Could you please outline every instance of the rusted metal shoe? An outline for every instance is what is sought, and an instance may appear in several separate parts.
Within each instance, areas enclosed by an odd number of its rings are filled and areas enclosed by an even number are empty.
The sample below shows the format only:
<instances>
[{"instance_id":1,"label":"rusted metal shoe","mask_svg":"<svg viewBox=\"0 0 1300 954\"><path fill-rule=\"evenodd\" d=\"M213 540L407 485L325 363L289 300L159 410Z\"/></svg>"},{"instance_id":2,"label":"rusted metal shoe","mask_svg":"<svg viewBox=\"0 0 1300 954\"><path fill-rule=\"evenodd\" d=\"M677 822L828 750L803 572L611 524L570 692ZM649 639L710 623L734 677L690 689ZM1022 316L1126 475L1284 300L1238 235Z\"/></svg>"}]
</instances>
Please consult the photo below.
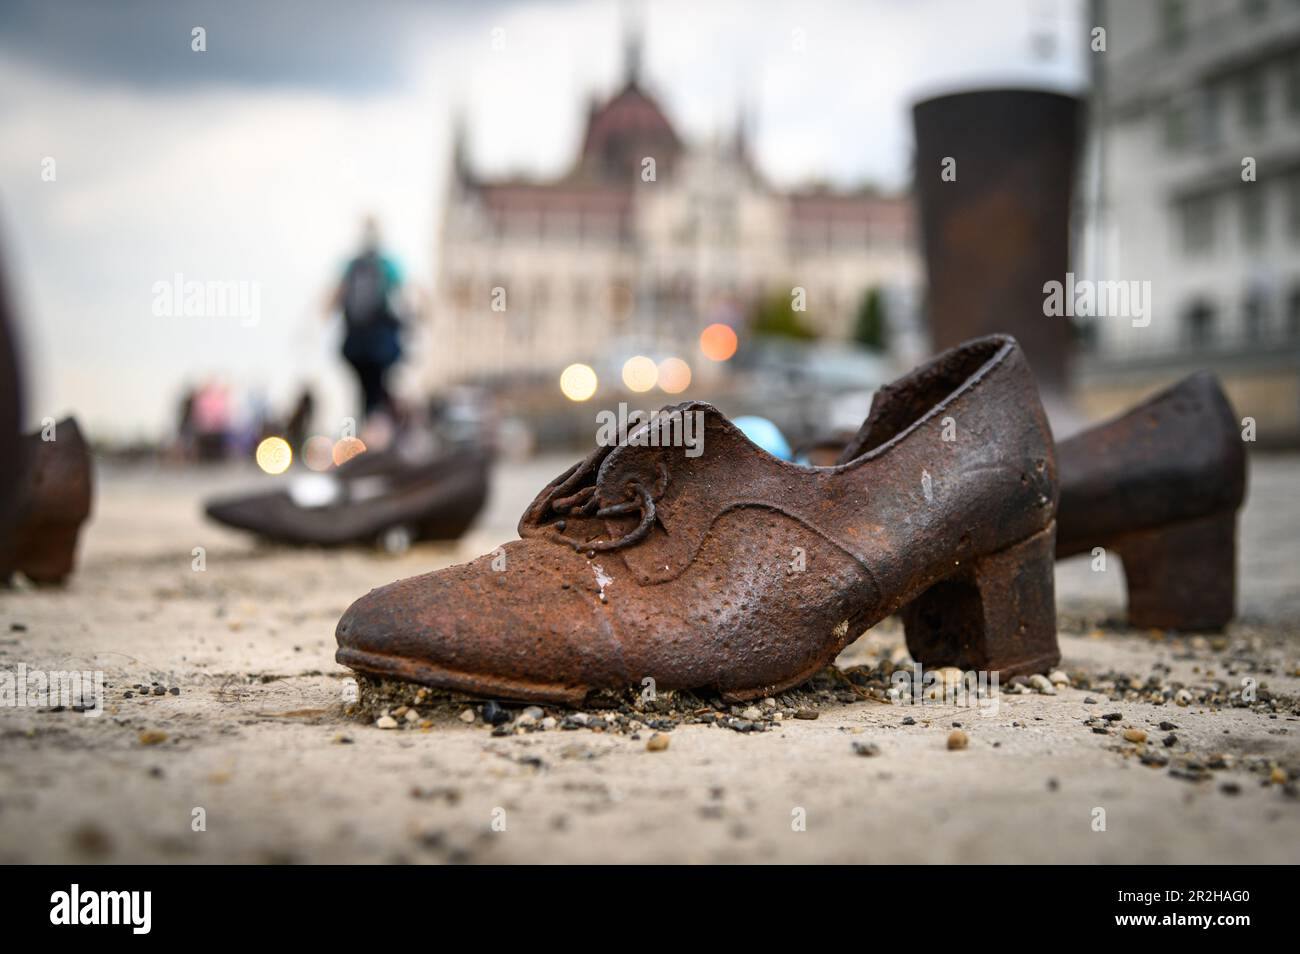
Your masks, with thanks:
<instances>
[{"instance_id":1,"label":"rusted metal shoe","mask_svg":"<svg viewBox=\"0 0 1300 954\"><path fill-rule=\"evenodd\" d=\"M698 401L677 406L634 431L621 446L600 448L550 483L522 515L517 540L469 563L384 586L355 601L337 624L338 661L360 672L484 695L579 704L591 690L635 686L716 691L734 701L778 692L812 677L868 626L904 606L911 652L929 665L1001 670L1005 676L1046 670L1058 662L1053 598L1055 467L1051 437L1028 366L1013 338L993 335L949 351L882 391L857 437L852 461L832 467L806 467L778 460L755 447L716 408Z\"/></svg>"},{"instance_id":2,"label":"rusted metal shoe","mask_svg":"<svg viewBox=\"0 0 1300 954\"><path fill-rule=\"evenodd\" d=\"M376 543L391 552L403 552L413 541L455 539L466 531L484 506L488 492L491 455L487 448L476 445L453 450L426 461L412 462L396 451L368 452L351 459L330 475L314 474L283 489L209 501L205 511L210 518L232 528L249 531L266 540L293 545L337 546L358 543Z\"/></svg>"},{"instance_id":3,"label":"rusted metal shoe","mask_svg":"<svg viewBox=\"0 0 1300 954\"><path fill-rule=\"evenodd\" d=\"M1235 616L1237 512L1245 498L1246 460L1238 420L1215 375L1201 371L1120 416L1061 443L1057 451L1061 475L1057 551L1060 558L1101 548L1120 555L1128 587L1128 621L1134 627L1185 630L1218 630Z\"/></svg>"},{"instance_id":4,"label":"rusted metal shoe","mask_svg":"<svg viewBox=\"0 0 1300 954\"><path fill-rule=\"evenodd\" d=\"M67 418L54 424L52 430L26 435L21 442L21 474L16 495L15 516L10 529L0 541L0 582L9 582L15 572L20 572L33 582L40 584L61 584L74 569L79 530L91 512L93 471L90 449L75 420Z\"/></svg>"}]
</instances>

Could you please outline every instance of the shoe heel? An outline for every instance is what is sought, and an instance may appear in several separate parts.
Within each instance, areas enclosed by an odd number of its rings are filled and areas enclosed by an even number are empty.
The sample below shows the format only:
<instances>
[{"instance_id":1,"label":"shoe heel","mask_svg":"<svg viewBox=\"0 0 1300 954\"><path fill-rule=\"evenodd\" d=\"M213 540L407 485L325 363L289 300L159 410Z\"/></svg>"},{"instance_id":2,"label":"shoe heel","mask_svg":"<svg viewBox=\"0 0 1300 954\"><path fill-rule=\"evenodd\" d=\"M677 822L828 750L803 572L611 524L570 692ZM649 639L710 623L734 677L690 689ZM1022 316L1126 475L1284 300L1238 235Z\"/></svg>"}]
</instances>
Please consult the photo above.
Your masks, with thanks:
<instances>
[{"instance_id":1,"label":"shoe heel","mask_svg":"<svg viewBox=\"0 0 1300 954\"><path fill-rule=\"evenodd\" d=\"M955 666L964 670L999 671L1002 678L1047 671L1059 663L1054 597L1055 521L1047 529L997 553L976 558L952 576L930 587L901 611L908 647L912 657L928 667Z\"/></svg>"},{"instance_id":2,"label":"shoe heel","mask_svg":"<svg viewBox=\"0 0 1300 954\"><path fill-rule=\"evenodd\" d=\"M1228 512L1125 536L1111 545L1122 560L1128 595L1128 621L1132 627L1180 630L1221 630L1235 615L1236 514Z\"/></svg>"},{"instance_id":3,"label":"shoe heel","mask_svg":"<svg viewBox=\"0 0 1300 954\"><path fill-rule=\"evenodd\" d=\"M45 585L62 583L74 568L76 548L80 523L65 524L49 524L33 528L28 534L18 557L17 568L33 583Z\"/></svg>"}]
</instances>

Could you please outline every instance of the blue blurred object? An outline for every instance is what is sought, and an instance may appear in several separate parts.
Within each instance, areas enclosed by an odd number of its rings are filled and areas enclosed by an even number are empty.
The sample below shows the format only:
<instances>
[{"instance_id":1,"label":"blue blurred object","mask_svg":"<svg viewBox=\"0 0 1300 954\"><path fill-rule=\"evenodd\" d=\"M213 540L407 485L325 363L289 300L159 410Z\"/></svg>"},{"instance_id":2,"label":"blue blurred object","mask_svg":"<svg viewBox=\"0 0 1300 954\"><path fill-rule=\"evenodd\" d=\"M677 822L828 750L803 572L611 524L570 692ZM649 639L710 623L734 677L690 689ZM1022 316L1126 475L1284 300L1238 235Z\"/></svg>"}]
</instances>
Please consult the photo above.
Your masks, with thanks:
<instances>
[{"instance_id":1,"label":"blue blurred object","mask_svg":"<svg viewBox=\"0 0 1300 954\"><path fill-rule=\"evenodd\" d=\"M748 439L768 453L783 460L789 461L793 458L792 448L776 424L768 419L757 416L748 415L735 418L732 423L740 429Z\"/></svg>"}]
</instances>

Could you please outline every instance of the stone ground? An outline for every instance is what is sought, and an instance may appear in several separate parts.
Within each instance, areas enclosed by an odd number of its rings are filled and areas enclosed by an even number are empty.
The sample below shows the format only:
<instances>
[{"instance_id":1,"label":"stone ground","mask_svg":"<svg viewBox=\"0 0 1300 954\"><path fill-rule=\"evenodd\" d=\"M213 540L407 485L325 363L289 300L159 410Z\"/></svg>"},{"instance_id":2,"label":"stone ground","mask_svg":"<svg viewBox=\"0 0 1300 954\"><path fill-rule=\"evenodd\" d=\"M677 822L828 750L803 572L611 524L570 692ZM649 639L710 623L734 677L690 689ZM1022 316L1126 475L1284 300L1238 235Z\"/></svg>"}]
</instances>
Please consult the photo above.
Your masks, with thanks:
<instances>
[{"instance_id":1,"label":"stone ground","mask_svg":"<svg viewBox=\"0 0 1300 954\"><path fill-rule=\"evenodd\" d=\"M0 594L0 669L102 669L110 686L102 717L21 707L0 709L0 862L579 862L1300 862L1300 573L1300 457L1256 456L1242 529L1242 619L1222 638L1128 631L1114 622L1122 607L1122 571L1093 572L1085 558L1058 567L1063 665L1074 683L1053 695L1000 693L996 711L941 705L902 707L873 699L873 685L789 696L755 714L723 712L721 720L748 733L663 715L667 749L648 751L652 729L627 725L661 717L627 712L604 731L575 725L571 712L546 710L555 728L461 722L464 702L431 703L394 731L347 712L348 673L333 662L335 621L351 600L375 585L472 557L513 536L514 520L533 492L569 462L558 457L499 468L490 511L470 537L455 546L420 546L399 559L364 550L331 553L267 548L203 522L198 502L212 491L259 480L245 471L182 472L101 467L96 516L85 537L81 570L62 592L19 587ZM888 620L846 651L840 666L903 659L901 630ZM947 748L954 721L970 739L963 751ZM142 696L134 685L155 683L180 693ZM1259 683L1253 704L1238 698L1246 678ZM206 548L206 570L192 570L193 547ZM1126 741L1125 730L1145 731L1146 743Z\"/></svg>"}]
</instances>

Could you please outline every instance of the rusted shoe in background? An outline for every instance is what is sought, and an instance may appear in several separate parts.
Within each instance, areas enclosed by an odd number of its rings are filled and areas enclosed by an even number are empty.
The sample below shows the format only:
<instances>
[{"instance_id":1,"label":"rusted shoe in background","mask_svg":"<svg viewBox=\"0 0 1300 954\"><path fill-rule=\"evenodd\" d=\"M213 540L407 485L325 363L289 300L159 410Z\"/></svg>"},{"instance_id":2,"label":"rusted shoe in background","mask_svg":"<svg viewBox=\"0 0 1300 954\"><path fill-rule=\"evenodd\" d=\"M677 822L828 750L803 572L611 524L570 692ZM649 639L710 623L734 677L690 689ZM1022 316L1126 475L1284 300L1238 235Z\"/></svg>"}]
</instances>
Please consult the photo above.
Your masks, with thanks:
<instances>
[{"instance_id":1,"label":"rusted shoe in background","mask_svg":"<svg viewBox=\"0 0 1300 954\"><path fill-rule=\"evenodd\" d=\"M0 582L8 583L16 571L38 584L61 584L74 569L79 530L91 512L93 471L90 449L75 420L67 418L56 423L49 435L39 432L25 436L20 445L21 469L12 524L0 542Z\"/></svg>"},{"instance_id":2,"label":"rusted shoe in background","mask_svg":"<svg viewBox=\"0 0 1300 954\"><path fill-rule=\"evenodd\" d=\"M590 690L642 685L648 677L659 688L714 690L733 701L775 693L812 677L866 628L905 605L909 646L928 665L1001 670L1005 676L1046 670L1058 662L1053 595L1055 472L1052 441L1027 364L1014 339L996 335L950 350L887 389L859 434L854 459L835 467L808 468L778 460L752 445L715 407L697 402L670 407L658 421L634 431L623 445L598 449L547 486L522 516L517 540L475 561L381 587L353 603L337 625L338 661L360 672L484 695L579 704Z\"/></svg>"},{"instance_id":3,"label":"rusted shoe in background","mask_svg":"<svg viewBox=\"0 0 1300 954\"><path fill-rule=\"evenodd\" d=\"M338 546L357 543L375 543L391 553L402 553L416 540L453 540L464 533L482 510L488 494L491 454L487 447L474 445L456 448L423 460L408 459L400 450L370 451L352 458L331 474L312 474L291 478L288 487L218 499L207 503L205 510L209 518L232 528L248 531L266 540L293 545Z\"/></svg>"},{"instance_id":4,"label":"rusted shoe in background","mask_svg":"<svg viewBox=\"0 0 1300 954\"><path fill-rule=\"evenodd\" d=\"M1128 619L1131 626L1185 630L1218 630L1227 624L1235 614L1237 512L1245 497L1246 465L1239 421L1214 375L1201 371L1116 418L1084 432L1058 446L1061 481L1056 552L1060 558L1102 547L1121 556L1128 592Z\"/></svg>"}]
</instances>

